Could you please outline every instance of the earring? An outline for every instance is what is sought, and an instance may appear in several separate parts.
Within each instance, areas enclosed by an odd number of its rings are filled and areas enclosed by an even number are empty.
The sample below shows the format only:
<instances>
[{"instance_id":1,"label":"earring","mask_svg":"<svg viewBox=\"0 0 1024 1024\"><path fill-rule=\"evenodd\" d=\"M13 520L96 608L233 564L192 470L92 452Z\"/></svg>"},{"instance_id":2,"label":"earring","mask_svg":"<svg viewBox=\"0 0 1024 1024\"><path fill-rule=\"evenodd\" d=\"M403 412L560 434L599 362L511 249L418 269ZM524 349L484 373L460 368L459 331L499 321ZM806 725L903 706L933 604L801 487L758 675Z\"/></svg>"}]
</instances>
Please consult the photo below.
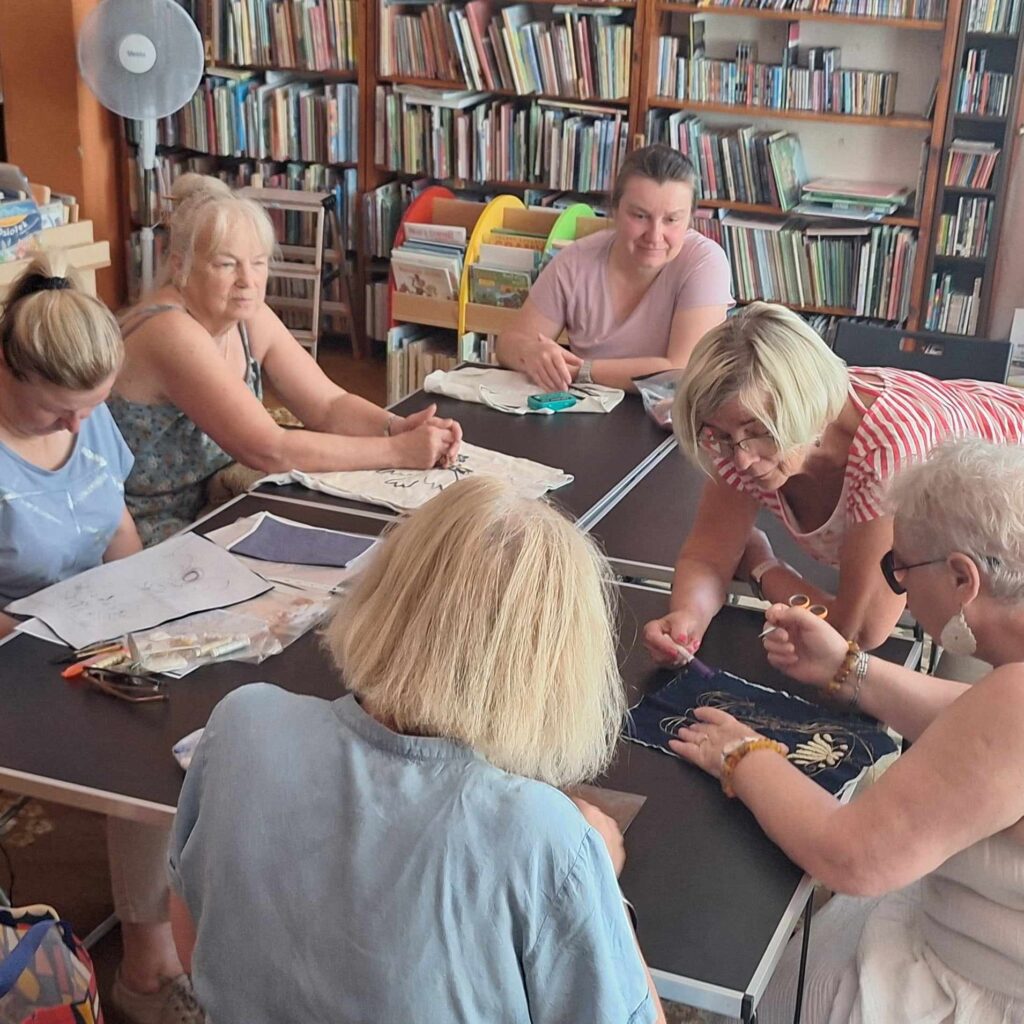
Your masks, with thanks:
<instances>
[{"instance_id":1,"label":"earring","mask_svg":"<svg viewBox=\"0 0 1024 1024\"><path fill-rule=\"evenodd\" d=\"M952 654L969 656L974 654L977 648L976 637L966 620L962 606L960 611L948 621L941 631L939 641L943 648Z\"/></svg>"}]
</instances>

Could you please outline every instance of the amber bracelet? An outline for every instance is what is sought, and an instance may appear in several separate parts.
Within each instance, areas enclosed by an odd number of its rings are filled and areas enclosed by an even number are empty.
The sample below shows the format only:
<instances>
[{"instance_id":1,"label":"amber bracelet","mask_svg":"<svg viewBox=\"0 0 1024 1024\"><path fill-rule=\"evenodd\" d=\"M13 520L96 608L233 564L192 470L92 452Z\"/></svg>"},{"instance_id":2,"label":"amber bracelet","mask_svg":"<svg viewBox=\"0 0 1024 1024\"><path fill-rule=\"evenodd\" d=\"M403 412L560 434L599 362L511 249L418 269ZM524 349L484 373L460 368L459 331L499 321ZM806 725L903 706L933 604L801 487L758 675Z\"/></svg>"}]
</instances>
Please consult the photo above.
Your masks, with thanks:
<instances>
[{"instance_id":1,"label":"amber bracelet","mask_svg":"<svg viewBox=\"0 0 1024 1024\"><path fill-rule=\"evenodd\" d=\"M742 741L727 754L723 755L720 776L720 780L723 791L727 797L734 798L736 795L732 785L732 777L740 761L748 754L757 750L771 750L785 758L788 753L788 748L780 742L763 737L752 737Z\"/></svg>"},{"instance_id":2,"label":"amber bracelet","mask_svg":"<svg viewBox=\"0 0 1024 1024\"><path fill-rule=\"evenodd\" d=\"M848 650L840 666L832 680L827 685L827 690L833 695L838 692L856 666L861 650L856 640L849 640L848 645Z\"/></svg>"}]
</instances>

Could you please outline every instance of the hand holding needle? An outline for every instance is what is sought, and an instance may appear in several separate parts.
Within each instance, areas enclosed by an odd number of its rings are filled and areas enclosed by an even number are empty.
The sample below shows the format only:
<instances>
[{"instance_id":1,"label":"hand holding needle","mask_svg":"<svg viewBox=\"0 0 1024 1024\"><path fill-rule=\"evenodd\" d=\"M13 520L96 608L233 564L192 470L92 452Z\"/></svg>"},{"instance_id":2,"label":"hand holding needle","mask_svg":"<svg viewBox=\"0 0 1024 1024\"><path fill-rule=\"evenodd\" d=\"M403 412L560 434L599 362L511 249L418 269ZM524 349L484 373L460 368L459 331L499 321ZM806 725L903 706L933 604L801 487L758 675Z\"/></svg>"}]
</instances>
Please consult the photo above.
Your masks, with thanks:
<instances>
[{"instance_id":1,"label":"hand holding needle","mask_svg":"<svg viewBox=\"0 0 1024 1024\"><path fill-rule=\"evenodd\" d=\"M805 609L813 615L824 620L827 619L828 611L827 606L820 604L812 604L809 596L805 594L794 594L789 598L788 603L791 608L798 608ZM759 633L759 638L763 638L778 628L778 626L769 624Z\"/></svg>"}]
</instances>

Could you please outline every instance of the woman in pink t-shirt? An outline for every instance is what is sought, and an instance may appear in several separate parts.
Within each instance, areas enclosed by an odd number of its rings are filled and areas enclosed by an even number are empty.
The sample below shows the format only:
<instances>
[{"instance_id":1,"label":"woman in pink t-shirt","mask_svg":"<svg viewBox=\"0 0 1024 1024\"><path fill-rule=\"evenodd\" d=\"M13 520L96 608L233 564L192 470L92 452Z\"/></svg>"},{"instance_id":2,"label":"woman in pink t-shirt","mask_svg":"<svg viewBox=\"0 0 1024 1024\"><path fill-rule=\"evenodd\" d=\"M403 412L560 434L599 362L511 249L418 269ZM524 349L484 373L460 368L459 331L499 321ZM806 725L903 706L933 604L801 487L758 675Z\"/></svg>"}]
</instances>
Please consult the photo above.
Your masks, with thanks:
<instances>
[{"instance_id":1,"label":"woman in pink t-shirt","mask_svg":"<svg viewBox=\"0 0 1024 1024\"><path fill-rule=\"evenodd\" d=\"M660 143L635 151L623 161L612 195L612 229L595 233L565 248L541 273L512 326L498 337L497 355L501 365L524 371L535 383L552 391L564 390L574 382L632 388L632 378L686 365L692 350L705 332L723 321L732 302L730 265L721 246L690 228L696 181L693 165L680 153ZM564 329L569 336L569 349L554 342Z\"/></svg>"},{"instance_id":2,"label":"woman in pink t-shirt","mask_svg":"<svg viewBox=\"0 0 1024 1024\"><path fill-rule=\"evenodd\" d=\"M887 500L888 484L902 466L923 460L945 439L974 436L997 443L1024 444L1024 391L970 380L941 381L921 373L885 368L848 368L804 321L785 307L757 302L707 334L696 349L673 409L673 422L682 449L709 472L694 526L678 557L669 614L645 627L645 642L656 661L670 663L680 660L680 646L696 649L711 618L717 613L734 578L746 579L769 600L782 603L799 592L828 607L828 621L848 639L869 650L883 642L899 618L905 602L887 586L879 561L893 548L893 528ZM774 554L766 536L753 525L762 507L777 516L799 546L816 560L839 567L837 594L824 593Z\"/></svg>"}]
</instances>

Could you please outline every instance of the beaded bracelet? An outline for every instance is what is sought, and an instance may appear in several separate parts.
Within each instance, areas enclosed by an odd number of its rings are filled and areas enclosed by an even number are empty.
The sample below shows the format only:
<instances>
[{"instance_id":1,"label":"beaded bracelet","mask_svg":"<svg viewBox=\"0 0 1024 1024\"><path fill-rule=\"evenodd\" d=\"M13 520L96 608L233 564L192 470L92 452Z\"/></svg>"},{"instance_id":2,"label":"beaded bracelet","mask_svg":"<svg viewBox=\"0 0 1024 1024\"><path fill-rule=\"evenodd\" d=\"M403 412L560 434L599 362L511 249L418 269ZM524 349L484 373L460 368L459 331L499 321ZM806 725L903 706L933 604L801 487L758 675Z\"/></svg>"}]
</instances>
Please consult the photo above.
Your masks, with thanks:
<instances>
[{"instance_id":1,"label":"beaded bracelet","mask_svg":"<svg viewBox=\"0 0 1024 1024\"><path fill-rule=\"evenodd\" d=\"M862 652L859 646L855 640L849 640L848 645L848 650L841 665L833 678L827 685L827 690L832 694L837 693L845 682L856 665L858 657Z\"/></svg>"},{"instance_id":2,"label":"beaded bracelet","mask_svg":"<svg viewBox=\"0 0 1024 1024\"><path fill-rule=\"evenodd\" d=\"M722 762L720 774L720 781L723 791L727 797L734 798L736 795L732 785L732 777L736 768L741 760L751 752L762 749L774 751L784 757L788 755L788 748L780 742L763 737L748 737L728 746L727 751L723 750Z\"/></svg>"}]
</instances>

